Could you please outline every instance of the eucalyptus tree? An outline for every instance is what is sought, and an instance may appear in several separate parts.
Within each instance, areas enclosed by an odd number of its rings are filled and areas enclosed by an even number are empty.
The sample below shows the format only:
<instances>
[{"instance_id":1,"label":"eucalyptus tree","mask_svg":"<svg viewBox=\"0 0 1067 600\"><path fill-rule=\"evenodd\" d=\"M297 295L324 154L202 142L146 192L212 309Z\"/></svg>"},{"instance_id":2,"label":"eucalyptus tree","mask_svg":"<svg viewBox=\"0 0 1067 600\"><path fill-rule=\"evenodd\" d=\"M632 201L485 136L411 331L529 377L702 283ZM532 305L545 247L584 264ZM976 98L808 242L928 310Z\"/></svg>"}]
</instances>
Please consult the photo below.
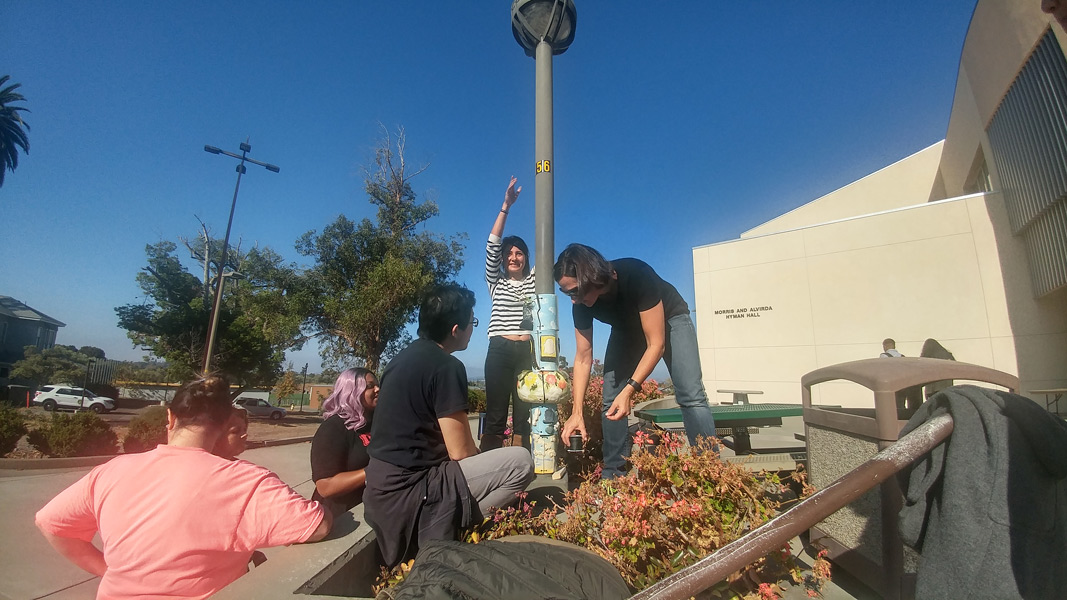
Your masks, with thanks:
<instances>
[{"instance_id":1,"label":"eucalyptus tree","mask_svg":"<svg viewBox=\"0 0 1067 600\"><path fill-rule=\"evenodd\" d=\"M285 350L300 348L309 337L301 331L306 312L302 302L303 279L295 266L285 264L280 256L270 249L255 247L246 252L238 252L227 261L213 261L209 255L190 254L192 260L206 264L205 281L185 268L175 242L163 241L146 246L147 264L135 278L144 295L142 301L115 308L120 325L132 341L166 363L170 380L181 381L197 376L202 368L213 291L219 280L218 267L225 267L224 275L233 279L225 284L212 371L243 387L271 387L280 375ZM206 240L207 247L218 247L217 239Z\"/></svg>"},{"instance_id":2,"label":"eucalyptus tree","mask_svg":"<svg viewBox=\"0 0 1067 600\"><path fill-rule=\"evenodd\" d=\"M410 171L405 159L405 137L402 128L394 139L386 132L376 147L373 163L365 172L365 189L370 203L377 207L376 222L366 218L356 222L341 214L320 232L308 231L297 242L297 251L315 261L307 273L308 289L313 298L309 321L310 328L318 338L322 356L327 365L344 366L358 363L374 371L408 342L407 326L415 320L421 297L430 286L452 280L462 266L463 233L445 237L425 230L424 225L440 211L434 201L418 202L411 184L411 179L425 170L425 166Z\"/></svg>"}]
</instances>

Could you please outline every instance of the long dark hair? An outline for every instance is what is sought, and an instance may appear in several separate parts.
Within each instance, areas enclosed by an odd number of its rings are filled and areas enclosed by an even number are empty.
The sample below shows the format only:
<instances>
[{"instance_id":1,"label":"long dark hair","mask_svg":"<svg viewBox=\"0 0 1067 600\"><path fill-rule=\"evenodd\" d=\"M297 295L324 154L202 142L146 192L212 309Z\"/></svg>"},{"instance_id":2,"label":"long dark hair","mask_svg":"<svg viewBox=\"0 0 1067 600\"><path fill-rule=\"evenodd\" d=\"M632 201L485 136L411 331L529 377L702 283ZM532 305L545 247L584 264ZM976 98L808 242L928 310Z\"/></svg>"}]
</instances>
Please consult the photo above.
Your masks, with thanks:
<instances>
[{"instance_id":1,"label":"long dark hair","mask_svg":"<svg viewBox=\"0 0 1067 600\"><path fill-rule=\"evenodd\" d=\"M611 265L597 250L582 244L572 243L561 252L553 269L554 280L558 283L563 276L575 278L578 283L579 291L583 293L591 289L606 287L611 281L614 270Z\"/></svg>"},{"instance_id":2,"label":"long dark hair","mask_svg":"<svg viewBox=\"0 0 1067 600\"><path fill-rule=\"evenodd\" d=\"M521 237L515 236L507 236L502 239L501 246L501 261L500 270L503 276L507 279L508 275L506 265L506 261L512 247L518 248L524 254L525 260L522 274L523 280L531 273L530 254L526 243Z\"/></svg>"}]
</instances>

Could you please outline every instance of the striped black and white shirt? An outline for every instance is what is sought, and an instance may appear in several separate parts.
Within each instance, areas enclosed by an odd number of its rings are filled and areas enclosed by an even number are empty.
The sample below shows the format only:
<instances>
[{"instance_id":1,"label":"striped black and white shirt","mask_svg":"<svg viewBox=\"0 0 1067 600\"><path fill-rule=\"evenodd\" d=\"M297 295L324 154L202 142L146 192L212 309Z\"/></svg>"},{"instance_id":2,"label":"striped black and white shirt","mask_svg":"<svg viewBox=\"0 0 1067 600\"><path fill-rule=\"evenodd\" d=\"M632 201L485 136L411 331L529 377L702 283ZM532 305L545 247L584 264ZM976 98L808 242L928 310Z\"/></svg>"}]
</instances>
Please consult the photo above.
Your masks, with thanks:
<instances>
[{"instance_id":1,"label":"striped black and white shirt","mask_svg":"<svg viewBox=\"0 0 1067 600\"><path fill-rule=\"evenodd\" d=\"M486 279L491 299L491 313L487 336L531 334L531 330L522 328L523 312L526 297L535 295L535 278L533 268L527 277L520 281L513 280L503 275L501 271L502 254L501 256L502 237L490 234L486 248Z\"/></svg>"}]
</instances>

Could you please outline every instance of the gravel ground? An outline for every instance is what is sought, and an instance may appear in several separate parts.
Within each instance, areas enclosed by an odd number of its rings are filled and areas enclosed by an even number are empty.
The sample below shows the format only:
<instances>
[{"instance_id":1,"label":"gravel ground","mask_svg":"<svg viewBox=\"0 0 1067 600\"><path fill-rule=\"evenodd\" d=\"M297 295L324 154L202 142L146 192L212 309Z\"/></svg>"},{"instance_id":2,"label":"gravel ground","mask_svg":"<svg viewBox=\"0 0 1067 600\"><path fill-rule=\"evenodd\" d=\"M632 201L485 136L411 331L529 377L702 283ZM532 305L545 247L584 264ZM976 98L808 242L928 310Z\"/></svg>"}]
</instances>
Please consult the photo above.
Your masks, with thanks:
<instances>
[{"instance_id":1,"label":"gravel ground","mask_svg":"<svg viewBox=\"0 0 1067 600\"><path fill-rule=\"evenodd\" d=\"M250 419L248 440L251 442L265 441L299 437L314 436L322 419L316 415L303 416L298 414L289 416L279 421L272 421L265 419Z\"/></svg>"}]
</instances>

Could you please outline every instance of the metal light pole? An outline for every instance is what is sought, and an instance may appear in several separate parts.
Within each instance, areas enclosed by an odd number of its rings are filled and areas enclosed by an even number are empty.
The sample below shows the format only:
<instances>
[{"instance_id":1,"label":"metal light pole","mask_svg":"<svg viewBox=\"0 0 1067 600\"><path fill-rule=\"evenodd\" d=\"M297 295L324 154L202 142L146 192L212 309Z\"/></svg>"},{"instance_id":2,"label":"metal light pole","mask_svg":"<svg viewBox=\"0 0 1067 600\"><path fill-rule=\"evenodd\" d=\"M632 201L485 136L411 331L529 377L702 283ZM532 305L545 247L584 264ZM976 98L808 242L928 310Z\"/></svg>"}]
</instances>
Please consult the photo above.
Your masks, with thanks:
<instances>
[{"instance_id":1,"label":"metal light pole","mask_svg":"<svg viewBox=\"0 0 1067 600\"><path fill-rule=\"evenodd\" d=\"M302 409L304 402L304 397L306 390L306 386L307 372L309 363L305 363L305 365L303 368L303 375L302 390L300 402L300 411L302 414Z\"/></svg>"},{"instance_id":2,"label":"metal light pole","mask_svg":"<svg viewBox=\"0 0 1067 600\"><path fill-rule=\"evenodd\" d=\"M87 363L86 368L86 373L83 379L83 383L80 401L79 402L79 408L84 408L84 400L86 388L89 378L90 368L94 362L94 359L90 358Z\"/></svg>"},{"instance_id":3,"label":"metal light pole","mask_svg":"<svg viewBox=\"0 0 1067 600\"><path fill-rule=\"evenodd\" d=\"M209 375L214 348L225 278L224 270L228 257L228 244L241 178L246 171L244 164L248 162L264 167L268 170L276 173L280 172L280 168L274 165L254 160L247 157L247 153L252 149L246 138L246 142L240 144L241 155L222 150L213 146L205 145L204 150L213 154L221 154L241 160L236 169L238 175L221 252L222 257L217 266L217 272L219 273L209 325L204 362L203 373L205 377Z\"/></svg>"},{"instance_id":4,"label":"metal light pole","mask_svg":"<svg viewBox=\"0 0 1067 600\"><path fill-rule=\"evenodd\" d=\"M542 380L550 373L556 379L563 376L558 371L558 324L556 299L550 265L554 262L553 98L552 56L565 52L573 40L576 26L576 10L572 0L514 0L511 8L513 34L528 56L533 57L536 64L535 93L535 254L538 266L535 278L536 295L533 299L535 360ZM555 447L557 412L554 401L545 400L531 407L531 441L536 473L552 473L555 469Z\"/></svg>"}]
</instances>

